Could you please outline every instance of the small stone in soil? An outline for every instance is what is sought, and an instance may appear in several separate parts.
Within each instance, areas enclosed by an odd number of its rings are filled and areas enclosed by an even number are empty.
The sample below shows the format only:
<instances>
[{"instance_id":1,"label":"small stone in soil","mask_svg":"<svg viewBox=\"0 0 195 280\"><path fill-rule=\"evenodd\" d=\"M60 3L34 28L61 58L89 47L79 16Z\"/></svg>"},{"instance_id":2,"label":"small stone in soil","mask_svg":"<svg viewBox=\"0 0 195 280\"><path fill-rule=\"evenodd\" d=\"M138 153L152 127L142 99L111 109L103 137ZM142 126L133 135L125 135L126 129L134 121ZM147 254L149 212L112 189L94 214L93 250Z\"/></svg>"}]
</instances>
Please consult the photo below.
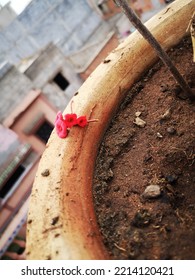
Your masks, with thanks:
<instances>
[{"instance_id":1,"label":"small stone in soil","mask_svg":"<svg viewBox=\"0 0 195 280\"><path fill-rule=\"evenodd\" d=\"M160 88L161 92L165 92L168 91L168 85L164 84L163 83L160 87L162 88Z\"/></svg>"},{"instance_id":2,"label":"small stone in soil","mask_svg":"<svg viewBox=\"0 0 195 280\"><path fill-rule=\"evenodd\" d=\"M171 110L169 109L167 110L166 111L161 117L161 120L165 120L169 118L170 118L171 112Z\"/></svg>"},{"instance_id":3,"label":"small stone in soil","mask_svg":"<svg viewBox=\"0 0 195 280\"><path fill-rule=\"evenodd\" d=\"M141 113L140 111L137 111L135 114L136 117L140 117Z\"/></svg>"},{"instance_id":4,"label":"small stone in soil","mask_svg":"<svg viewBox=\"0 0 195 280\"><path fill-rule=\"evenodd\" d=\"M135 124L138 126L143 128L144 126L145 128L146 122L145 121L138 117L136 117L134 123Z\"/></svg>"},{"instance_id":5,"label":"small stone in soil","mask_svg":"<svg viewBox=\"0 0 195 280\"><path fill-rule=\"evenodd\" d=\"M170 135L174 135L176 133L176 129L173 127L169 127L168 126L167 131Z\"/></svg>"},{"instance_id":6,"label":"small stone in soil","mask_svg":"<svg viewBox=\"0 0 195 280\"><path fill-rule=\"evenodd\" d=\"M158 139L159 138L163 138L162 133L161 135L158 131L157 134Z\"/></svg>"},{"instance_id":7,"label":"small stone in soil","mask_svg":"<svg viewBox=\"0 0 195 280\"><path fill-rule=\"evenodd\" d=\"M148 185L142 195L145 198L156 198L160 196L161 194L161 187L158 185L149 185L149 187Z\"/></svg>"}]
</instances>

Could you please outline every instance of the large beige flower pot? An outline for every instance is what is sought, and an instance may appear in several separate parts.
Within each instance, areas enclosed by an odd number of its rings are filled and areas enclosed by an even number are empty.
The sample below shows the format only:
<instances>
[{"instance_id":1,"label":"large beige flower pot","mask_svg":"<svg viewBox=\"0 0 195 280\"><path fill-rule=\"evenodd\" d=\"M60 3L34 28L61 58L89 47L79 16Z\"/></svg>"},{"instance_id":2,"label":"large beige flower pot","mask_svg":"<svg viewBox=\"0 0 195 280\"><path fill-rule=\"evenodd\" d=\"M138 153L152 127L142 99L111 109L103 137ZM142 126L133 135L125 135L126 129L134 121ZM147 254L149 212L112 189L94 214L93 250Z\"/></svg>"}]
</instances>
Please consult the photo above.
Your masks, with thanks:
<instances>
[{"instance_id":1,"label":"large beige flower pot","mask_svg":"<svg viewBox=\"0 0 195 280\"><path fill-rule=\"evenodd\" d=\"M109 259L108 253L102 242L95 216L92 194L92 180L97 152L103 135L112 117L120 102L136 80L138 80L144 71L148 69L157 58L156 54L138 32L134 32L107 57L106 61L102 62L92 74L84 83L74 97L74 112L80 115L89 115L92 109L92 117L100 119L95 123L90 123L85 128L73 127L66 139L59 138L54 129L40 163L32 191L27 229L27 259ZM176 0L147 22L147 26L160 43L166 50L178 43L185 34L188 25L195 8L195 0ZM70 113L70 104L65 109L64 113Z\"/></svg>"}]
</instances>

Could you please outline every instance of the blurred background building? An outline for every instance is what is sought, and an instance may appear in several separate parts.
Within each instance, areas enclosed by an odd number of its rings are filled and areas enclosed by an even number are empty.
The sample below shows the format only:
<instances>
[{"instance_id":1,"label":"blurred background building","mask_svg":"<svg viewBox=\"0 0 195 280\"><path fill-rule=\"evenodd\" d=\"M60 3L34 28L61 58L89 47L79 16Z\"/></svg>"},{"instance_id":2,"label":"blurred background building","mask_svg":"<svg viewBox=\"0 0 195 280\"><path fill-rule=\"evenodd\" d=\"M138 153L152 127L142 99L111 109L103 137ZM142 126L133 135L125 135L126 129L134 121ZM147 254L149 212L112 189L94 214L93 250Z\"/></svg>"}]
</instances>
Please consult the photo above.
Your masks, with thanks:
<instances>
[{"instance_id":1,"label":"blurred background building","mask_svg":"<svg viewBox=\"0 0 195 280\"><path fill-rule=\"evenodd\" d=\"M0 141L0 258L19 259L25 258L25 228L29 199L39 160L52 130L55 117L57 110L63 110L83 82L114 48L127 36L135 30L112 0L78 0L74 1L68 0L32 0L26 8L18 15L14 12L9 3L4 6L0 6ZM133 0L129 2L140 18L144 21L148 20L151 16L165 6L165 0Z\"/></svg>"}]
</instances>

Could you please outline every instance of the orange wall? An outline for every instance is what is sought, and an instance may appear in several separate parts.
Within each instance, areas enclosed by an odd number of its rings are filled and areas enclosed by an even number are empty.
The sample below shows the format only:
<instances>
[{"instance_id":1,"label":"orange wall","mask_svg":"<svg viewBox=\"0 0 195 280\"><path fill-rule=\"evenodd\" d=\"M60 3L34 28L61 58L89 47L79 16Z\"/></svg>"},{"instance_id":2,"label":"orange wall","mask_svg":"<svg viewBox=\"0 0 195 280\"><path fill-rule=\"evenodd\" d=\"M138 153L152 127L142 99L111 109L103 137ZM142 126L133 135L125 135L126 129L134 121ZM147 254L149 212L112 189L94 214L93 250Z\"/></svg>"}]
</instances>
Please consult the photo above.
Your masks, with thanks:
<instances>
[{"instance_id":1,"label":"orange wall","mask_svg":"<svg viewBox=\"0 0 195 280\"><path fill-rule=\"evenodd\" d=\"M148 11L154 8L153 7L151 0L128 0L128 1L131 6L136 12L140 17L141 13L142 12ZM108 19L114 15L121 12L121 8L116 5L113 0L107 0L106 3L109 10L109 12L105 14L101 13L102 18L106 20L107 19ZM156 0L156 1L161 3L162 4L166 3L163 1L165 0Z\"/></svg>"},{"instance_id":2,"label":"orange wall","mask_svg":"<svg viewBox=\"0 0 195 280\"><path fill-rule=\"evenodd\" d=\"M40 95L37 99L35 99L33 103L19 116L15 122L10 128L17 133L19 137L22 141L27 142L31 144L33 149L40 155L41 155L45 148L45 144L38 138L34 135L33 134L27 135L25 134L24 129L26 127L34 120L39 113L43 113L46 120L47 119L53 126L56 115L56 110L49 105L49 104L44 97L44 96Z\"/></svg>"},{"instance_id":3,"label":"orange wall","mask_svg":"<svg viewBox=\"0 0 195 280\"><path fill-rule=\"evenodd\" d=\"M21 103L8 117L5 121L4 125L16 132L20 139L26 143L30 143L33 150L37 153L37 157L35 161L20 183L19 185L0 211L1 218L0 221L0 229L16 210L22 202L30 192L33 184L37 169L40 157L45 149L45 144L38 138L32 134L27 135L23 130L29 125L38 114L43 113L45 119L53 125L56 115L57 110L50 105L45 97L38 91L32 91L25 100L21 101Z\"/></svg>"},{"instance_id":4,"label":"orange wall","mask_svg":"<svg viewBox=\"0 0 195 280\"><path fill-rule=\"evenodd\" d=\"M109 13L105 14L102 13L102 18L104 19L108 19L114 15L122 11L121 10L116 4L115 4L113 0L108 0L106 3L108 7L109 11Z\"/></svg>"},{"instance_id":5,"label":"orange wall","mask_svg":"<svg viewBox=\"0 0 195 280\"><path fill-rule=\"evenodd\" d=\"M10 216L12 212L11 210L4 208L3 208L0 213L1 216L0 221L0 230L1 228L4 224L5 222L6 224L6 222Z\"/></svg>"}]
</instances>

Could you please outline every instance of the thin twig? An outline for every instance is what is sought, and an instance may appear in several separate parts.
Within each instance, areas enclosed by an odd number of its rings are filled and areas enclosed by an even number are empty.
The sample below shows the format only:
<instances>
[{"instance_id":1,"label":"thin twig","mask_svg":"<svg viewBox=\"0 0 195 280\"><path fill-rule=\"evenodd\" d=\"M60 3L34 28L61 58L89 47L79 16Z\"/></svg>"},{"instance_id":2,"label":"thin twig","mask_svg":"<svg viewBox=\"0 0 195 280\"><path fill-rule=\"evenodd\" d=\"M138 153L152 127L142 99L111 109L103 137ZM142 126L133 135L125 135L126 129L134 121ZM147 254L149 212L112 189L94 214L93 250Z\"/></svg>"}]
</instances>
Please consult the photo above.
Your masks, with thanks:
<instances>
[{"instance_id":1,"label":"thin twig","mask_svg":"<svg viewBox=\"0 0 195 280\"><path fill-rule=\"evenodd\" d=\"M127 17L130 21L136 28L141 34L150 44L155 50L157 53L159 57L168 68L182 89L190 99L194 99L195 97L195 96L193 92L185 80L174 65L169 57L158 42L151 33L141 21L137 16L133 10L128 5L126 1L127 0L115 0L119 7L120 6Z\"/></svg>"},{"instance_id":2,"label":"thin twig","mask_svg":"<svg viewBox=\"0 0 195 280\"><path fill-rule=\"evenodd\" d=\"M127 250L119 246L115 243L114 242L115 247L119 249L120 250L125 252Z\"/></svg>"},{"instance_id":3,"label":"thin twig","mask_svg":"<svg viewBox=\"0 0 195 280\"><path fill-rule=\"evenodd\" d=\"M70 104L71 110L71 114L73 114L73 103L74 101L72 99Z\"/></svg>"},{"instance_id":4,"label":"thin twig","mask_svg":"<svg viewBox=\"0 0 195 280\"><path fill-rule=\"evenodd\" d=\"M194 11L192 18L190 22L190 30L192 42L193 52L193 62L195 62L195 13Z\"/></svg>"}]
</instances>

